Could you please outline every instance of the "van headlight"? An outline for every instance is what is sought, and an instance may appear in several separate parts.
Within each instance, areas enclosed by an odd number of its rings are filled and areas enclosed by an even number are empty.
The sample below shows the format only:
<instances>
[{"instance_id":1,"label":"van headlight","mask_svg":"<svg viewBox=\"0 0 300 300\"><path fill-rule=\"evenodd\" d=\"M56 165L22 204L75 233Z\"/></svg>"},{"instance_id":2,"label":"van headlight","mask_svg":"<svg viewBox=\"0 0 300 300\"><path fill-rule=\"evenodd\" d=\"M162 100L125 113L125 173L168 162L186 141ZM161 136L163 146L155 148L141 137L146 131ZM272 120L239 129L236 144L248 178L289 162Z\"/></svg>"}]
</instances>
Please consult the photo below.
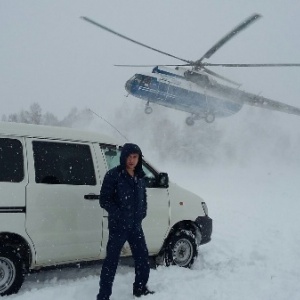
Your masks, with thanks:
<instances>
[{"instance_id":1,"label":"van headlight","mask_svg":"<svg viewBox=\"0 0 300 300\"><path fill-rule=\"evenodd\" d=\"M201 202L203 210L206 216L208 216L208 210L207 206L205 202Z\"/></svg>"}]
</instances>

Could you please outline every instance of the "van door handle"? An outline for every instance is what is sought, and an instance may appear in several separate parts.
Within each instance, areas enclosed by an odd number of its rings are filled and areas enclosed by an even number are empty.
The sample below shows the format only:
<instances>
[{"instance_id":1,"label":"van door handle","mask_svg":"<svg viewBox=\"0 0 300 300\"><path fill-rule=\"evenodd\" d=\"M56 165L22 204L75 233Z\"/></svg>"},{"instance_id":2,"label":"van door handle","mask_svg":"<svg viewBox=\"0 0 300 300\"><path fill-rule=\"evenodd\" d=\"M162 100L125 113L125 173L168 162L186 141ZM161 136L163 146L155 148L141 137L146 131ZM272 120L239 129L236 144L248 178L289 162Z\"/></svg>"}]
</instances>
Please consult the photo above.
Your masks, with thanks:
<instances>
[{"instance_id":1,"label":"van door handle","mask_svg":"<svg viewBox=\"0 0 300 300\"><path fill-rule=\"evenodd\" d=\"M100 199L100 195L92 194L86 194L88 195L84 195L84 199L87 200L99 200Z\"/></svg>"}]
</instances>

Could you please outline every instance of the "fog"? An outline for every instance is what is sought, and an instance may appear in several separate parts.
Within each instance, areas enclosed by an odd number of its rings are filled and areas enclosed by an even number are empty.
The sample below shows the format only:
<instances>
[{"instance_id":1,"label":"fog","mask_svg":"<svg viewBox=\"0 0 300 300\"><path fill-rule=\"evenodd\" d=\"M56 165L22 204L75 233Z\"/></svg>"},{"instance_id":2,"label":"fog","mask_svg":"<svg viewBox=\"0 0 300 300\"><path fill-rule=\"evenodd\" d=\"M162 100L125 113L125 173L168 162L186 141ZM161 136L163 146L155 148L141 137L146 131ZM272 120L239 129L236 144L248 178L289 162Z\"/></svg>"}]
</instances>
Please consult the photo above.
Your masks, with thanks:
<instances>
[{"instance_id":1,"label":"fog","mask_svg":"<svg viewBox=\"0 0 300 300\"><path fill-rule=\"evenodd\" d=\"M40 103L43 109L63 118L73 106L82 109L88 107L111 120L116 110L126 101L129 107L138 107L140 100L131 97L125 98L124 82L137 72L148 70L137 68L116 68L113 64L158 64L179 63L174 59L148 50L112 35L82 20L79 16L87 16L103 24L146 44L186 59L197 60L215 43L234 27L247 17L255 12L260 13L263 17L231 40L212 56L209 62L238 63L271 63L300 62L299 49L300 43L298 34L299 22L298 13L300 5L297 1L253 1L246 3L234 0L227 3L219 2L190 0L186 3L179 0L128 1L64 0L25 1L19 0L2 0L0 4L0 24L1 66L0 73L1 87L0 91L1 111L6 114L27 108L34 102ZM280 68L263 69L259 68L235 69L217 67L212 70L239 82L245 90L299 107L299 68Z\"/></svg>"},{"instance_id":2,"label":"fog","mask_svg":"<svg viewBox=\"0 0 300 300\"><path fill-rule=\"evenodd\" d=\"M219 119L211 125L201 121L191 128L185 126L184 121L188 114L156 106L151 116L143 113L145 102L131 96L126 97L125 82L137 72L150 71L146 68L116 68L113 64L158 64L179 63L175 60L116 37L82 20L79 16L87 16L109 27L144 43L183 58L197 60L215 43L244 19L255 12L264 16L232 39L211 57L209 62L238 63L300 63L298 31L300 4L295 1L252 1L246 4L236 0L225 3L192 0L185 3L179 0L167 1L107 1L64 1L46 0L42 2L34 1L3 0L0 4L0 43L1 47L0 90L1 114L9 114L28 109L32 103L38 103L45 112L50 112L62 120L74 107L79 110L89 108L95 113L93 123L78 122L77 127L116 134L122 143L125 139L106 122L118 128L124 136L141 144L150 158L158 154L164 160L175 159L182 163L197 162L210 166L221 163L249 164L253 159L268 162L273 155L277 161L287 161L293 157L297 160L299 117L245 106L238 114L225 119ZM219 67L213 70L242 84L241 89L292 105L300 106L300 68L225 68Z\"/></svg>"},{"instance_id":3,"label":"fog","mask_svg":"<svg viewBox=\"0 0 300 300\"><path fill-rule=\"evenodd\" d=\"M213 219L213 231L211 243L199 247L199 255L191 270L174 267L159 267L150 271L149 287L157 292L148 299L171 300L196 300L201 298L218 300L257 299L287 300L298 299L300 294L299 285L299 244L299 177L300 165L297 153L299 148L299 135L294 122L288 122L272 113L262 121L261 111L256 111L251 108L230 119L226 119L226 123L198 124L192 131L183 124L172 123L172 116L178 118L172 113L162 122L154 116L142 122L139 112L129 111L130 115L121 130L129 140L138 142L143 149L146 159L150 159L161 171L168 171L171 180L202 197L207 203L210 215ZM26 276L24 284L19 293L6 298L24 300L42 298L46 300L54 299L72 300L87 297L96 299L101 263L91 266L78 266L41 271ZM134 267L121 263L118 269L111 299L132 299L131 290L134 274ZM123 142L127 140L101 119L95 119L89 124L90 130L105 129ZM188 143L179 149L174 148L169 145L178 145L178 138ZM138 129L143 124L143 135ZM207 132L212 133L207 140ZM238 121L238 126L233 121Z\"/></svg>"},{"instance_id":4,"label":"fog","mask_svg":"<svg viewBox=\"0 0 300 300\"><path fill-rule=\"evenodd\" d=\"M146 158L160 170L168 172L172 180L203 197L214 220L214 231L211 243L203 247L192 273L164 268L153 271L149 282L157 292L153 299L184 299L186 293L178 290L179 283L193 300L204 296L208 299L296 299L299 294L299 217L299 179L300 117L246 106L234 116L216 120L212 125L199 120L192 128L184 123L188 114L154 105L152 115L144 115L144 102L131 96L126 97L125 83L134 73L148 70L137 68L115 68L113 64L158 64L179 63L172 59L122 40L82 20L79 16L86 16L144 43L186 59L197 60L217 41L235 26L254 12L264 16L222 47L209 61L216 63L300 63L299 19L300 3L293 1L255 0L247 3L236 0L226 1L169 0L137 1L110 1L48 0L40 1L2 0L0 4L0 65L0 91L1 113L8 114L27 109L34 102L39 103L44 111L49 111L62 120L74 106L79 109L91 109L94 113L91 119L74 123L72 127L107 133L118 139L121 144L128 140L139 144ZM214 71L241 83L244 90L292 105L300 107L300 68L244 69L214 68ZM99 267L96 272L88 270L74 280L75 269L61 277L57 274L26 281L19 295L6 297L10 299L80 299L87 295L92 298L97 292ZM121 268L116 279L118 284L113 296L125 295L129 300L133 269Z\"/></svg>"}]
</instances>

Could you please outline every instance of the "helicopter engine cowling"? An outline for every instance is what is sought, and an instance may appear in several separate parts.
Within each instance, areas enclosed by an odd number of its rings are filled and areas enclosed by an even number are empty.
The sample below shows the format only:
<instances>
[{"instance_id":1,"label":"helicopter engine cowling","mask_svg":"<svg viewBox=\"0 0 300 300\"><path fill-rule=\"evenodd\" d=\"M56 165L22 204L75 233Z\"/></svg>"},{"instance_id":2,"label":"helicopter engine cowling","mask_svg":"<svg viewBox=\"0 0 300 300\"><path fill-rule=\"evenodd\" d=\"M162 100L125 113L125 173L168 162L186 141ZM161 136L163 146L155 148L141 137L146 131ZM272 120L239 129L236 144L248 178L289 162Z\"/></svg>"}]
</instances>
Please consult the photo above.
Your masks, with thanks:
<instances>
[{"instance_id":1,"label":"helicopter engine cowling","mask_svg":"<svg viewBox=\"0 0 300 300\"><path fill-rule=\"evenodd\" d=\"M184 72L184 74L185 78L190 81L199 85L204 88L209 86L212 84L208 76L208 75L201 73L196 72L189 70L188 70Z\"/></svg>"}]
</instances>

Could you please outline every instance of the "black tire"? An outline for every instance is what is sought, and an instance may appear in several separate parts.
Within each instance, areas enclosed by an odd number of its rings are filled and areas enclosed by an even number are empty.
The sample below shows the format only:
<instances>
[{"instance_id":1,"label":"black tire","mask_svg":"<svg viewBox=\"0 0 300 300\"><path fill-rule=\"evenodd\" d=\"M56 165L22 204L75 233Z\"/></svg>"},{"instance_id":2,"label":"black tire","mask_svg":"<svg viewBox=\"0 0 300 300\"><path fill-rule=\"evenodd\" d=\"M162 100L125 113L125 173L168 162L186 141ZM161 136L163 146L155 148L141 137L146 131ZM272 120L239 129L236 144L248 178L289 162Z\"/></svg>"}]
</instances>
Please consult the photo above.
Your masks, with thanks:
<instances>
[{"instance_id":1,"label":"black tire","mask_svg":"<svg viewBox=\"0 0 300 300\"><path fill-rule=\"evenodd\" d=\"M195 259L198 255L198 249L195 235L191 231L187 230L181 230L172 235L169 241L165 250L165 262L167 266L172 265L177 265L181 267L190 268L194 262Z\"/></svg>"},{"instance_id":2,"label":"black tire","mask_svg":"<svg viewBox=\"0 0 300 300\"><path fill-rule=\"evenodd\" d=\"M14 248L6 247L0 248L0 296L9 295L17 293L21 287L23 283L24 279L24 273L23 264L20 256Z\"/></svg>"},{"instance_id":3,"label":"black tire","mask_svg":"<svg viewBox=\"0 0 300 300\"><path fill-rule=\"evenodd\" d=\"M190 117L187 117L185 121L188 126L193 126L195 122L193 117L189 116Z\"/></svg>"},{"instance_id":4,"label":"black tire","mask_svg":"<svg viewBox=\"0 0 300 300\"><path fill-rule=\"evenodd\" d=\"M147 114L151 114L153 111L152 107L148 106L146 106L145 109L145 113Z\"/></svg>"},{"instance_id":5,"label":"black tire","mask_svg":"<svg viewBox=\"0 0 300 300\"><path fill-rule=\"evenodd\" d=\"M215 115L212 113L208 113L205 117L205 121L208 123L213 123L215 120Z\"/></svg>"}]
</instances>

